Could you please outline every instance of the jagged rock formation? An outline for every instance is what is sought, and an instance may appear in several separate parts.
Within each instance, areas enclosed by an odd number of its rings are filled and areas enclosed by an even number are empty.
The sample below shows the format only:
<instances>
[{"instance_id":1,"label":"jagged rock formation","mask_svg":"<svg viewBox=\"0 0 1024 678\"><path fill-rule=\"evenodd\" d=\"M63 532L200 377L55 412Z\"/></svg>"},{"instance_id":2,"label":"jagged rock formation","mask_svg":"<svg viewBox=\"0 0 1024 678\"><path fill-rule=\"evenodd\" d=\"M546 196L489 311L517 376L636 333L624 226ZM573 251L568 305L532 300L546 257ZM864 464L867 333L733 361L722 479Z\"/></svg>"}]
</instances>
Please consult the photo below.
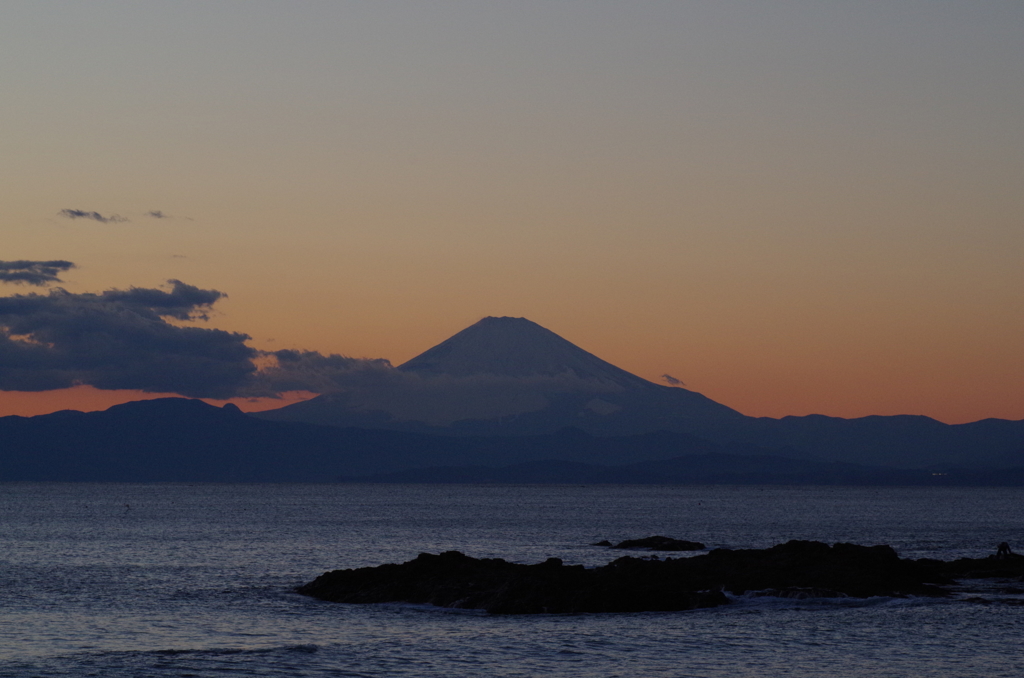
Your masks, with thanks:
<instances>
[{"instance_id":1,"label":"jagged rock formation","mask_svg":"<svg viewBox=\"0 0 1024 678\"><path fill-rule=\"evenodd\" d=\"M922 563L900 559L890 546L829 545L811 541L793 541L763 550L716 549L707 554L688 558L658 560L624 557L601 567L566 566L557 557L535 565L514 564L500 559L475 559L453 550L439 555L423 554L407 563L328 572L296 590L300 593L333 602L356 603L407 602L457 608L480 609L501 614L662 611L685 610L726 604L729 600L721 591L737 594L760 591L789 597L937 596L948 595L939 585L953 583L949 572L932 561Z\"/></svg>"},{"instance_id":2,"label":"jagged rock formation","mask_svg":"<svg viewBox=\"0 0 1024 678\"><path fill-rule=\"evenodd\" d=\"M587 569L582 566L566 566L556 557L535 565L514 564L500 559L474 559L455 550L438 555L424 554L404 564L328 572L298 589L299 593L334 602L359 603L400 602L423 603L452 608L481 609L498 614L664 611L687 610L724 604L727 598L719 591L697 591L664 573L646 572L648 562L623 559L602 568ZM636 572L636 564L646 571Z\"/></svg>"}]
</instances>

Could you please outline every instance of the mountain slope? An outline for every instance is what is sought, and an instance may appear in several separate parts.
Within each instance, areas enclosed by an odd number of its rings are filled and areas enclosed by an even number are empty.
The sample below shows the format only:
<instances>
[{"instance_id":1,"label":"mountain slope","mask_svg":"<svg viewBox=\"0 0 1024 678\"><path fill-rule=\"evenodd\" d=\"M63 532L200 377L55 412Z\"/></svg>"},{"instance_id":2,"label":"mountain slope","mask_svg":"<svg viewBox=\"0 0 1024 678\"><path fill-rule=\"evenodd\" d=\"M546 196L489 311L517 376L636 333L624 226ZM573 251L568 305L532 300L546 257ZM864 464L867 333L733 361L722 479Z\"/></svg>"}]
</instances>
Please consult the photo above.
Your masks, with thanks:
<instances>
[{"instance_id":1,"label":"mountain slope","mask_svg":"<svg viewBox=\"0 0 1024 678\"><path fill-rule=\"evenodd\" d=\"M684 430L689 419L738 419L742 415L695 392L658 385L641 378L596 357L537 324L523 318L488 317L389 372L379 372L375 381L364 380L356 386L256 416L273 421L296 421L341 426L358 426L459 435L519 435L549 433L571 425L602 435L629 435L662 429Z\"/></svg>"},{"instance_id":2,"label":"mountain slope","mask_svg":"<svg viewBox=\"0 0 1024 678\"><path fill-rule=\"evenodd\" d=\"M397 368L405 372L462 377L485 374L515 378L571 376L585 382L592 382L620 389L657 389L661 387L602 360L578 347L552 332L524 318L502 317L487 317L403 364Z\"/></svg>"}]
</instances>

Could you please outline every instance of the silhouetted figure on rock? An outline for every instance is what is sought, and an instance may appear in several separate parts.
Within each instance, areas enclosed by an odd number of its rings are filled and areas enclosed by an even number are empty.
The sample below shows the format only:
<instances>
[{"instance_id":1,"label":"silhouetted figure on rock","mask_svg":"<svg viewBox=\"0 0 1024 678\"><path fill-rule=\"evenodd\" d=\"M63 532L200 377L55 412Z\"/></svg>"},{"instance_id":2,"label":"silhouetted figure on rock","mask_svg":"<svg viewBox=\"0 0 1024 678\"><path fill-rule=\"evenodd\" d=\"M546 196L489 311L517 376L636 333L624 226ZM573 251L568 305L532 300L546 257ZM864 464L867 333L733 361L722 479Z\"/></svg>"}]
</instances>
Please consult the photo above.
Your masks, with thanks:
<instances>
[{"instance_id":1,"label":"silhouetted figure on rock","mask_svg":"<svg viewBox=\"0 0 1024 678\"><path fill-rule=\"evenodd\" d=\"M1008 543L1006 542L1001 542L997 548L996 559L1009 559L1013 555Z\"/></svg>"}]
</instances>

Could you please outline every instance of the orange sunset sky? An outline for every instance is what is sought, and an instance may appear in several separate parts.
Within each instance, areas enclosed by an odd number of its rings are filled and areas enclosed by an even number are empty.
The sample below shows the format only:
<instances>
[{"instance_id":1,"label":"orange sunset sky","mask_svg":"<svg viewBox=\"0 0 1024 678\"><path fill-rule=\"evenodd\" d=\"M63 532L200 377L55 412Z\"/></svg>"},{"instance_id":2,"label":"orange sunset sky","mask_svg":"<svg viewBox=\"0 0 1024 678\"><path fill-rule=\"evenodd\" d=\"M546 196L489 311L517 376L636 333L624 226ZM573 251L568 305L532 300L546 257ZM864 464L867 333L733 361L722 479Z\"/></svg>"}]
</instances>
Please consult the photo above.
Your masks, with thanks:
<instances>
[{"instance_id":1,"label":"orange sunset sky","mask_svg":"<svg viewBox=\"0 0 1024 678\"><path fill-rule=\"evenodd\" d=\"M951 423L1024 416L1024 4L983 0L939 2L723 0L684 2L109 2L11 2L0 8L0 261L68 260L76 265L47 287L0 284L0 296L162 287L171 279L225 293L205 319L171 324L242 332L257 350L299 349L403 362L487 315L525 316L611 363L656 382L666 373L717 401L753 416L923 414ZM84 387L29 392L11 390L0 349L0 415L101 408L148 394Z\"/></svg>"}]
</instances>

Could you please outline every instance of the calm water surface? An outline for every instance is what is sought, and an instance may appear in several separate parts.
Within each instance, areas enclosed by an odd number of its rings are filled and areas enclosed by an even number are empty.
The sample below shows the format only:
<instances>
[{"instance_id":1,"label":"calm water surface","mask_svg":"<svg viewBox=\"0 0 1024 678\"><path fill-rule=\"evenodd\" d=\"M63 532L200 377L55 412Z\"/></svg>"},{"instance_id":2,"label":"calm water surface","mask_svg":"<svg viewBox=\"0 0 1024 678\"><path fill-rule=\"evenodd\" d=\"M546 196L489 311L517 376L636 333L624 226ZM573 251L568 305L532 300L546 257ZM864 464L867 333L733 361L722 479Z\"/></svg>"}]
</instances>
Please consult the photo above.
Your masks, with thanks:
<instances>
[{"instance_id":1,"label":"calm water surface","mask_svg":"<svg viewBox=\"0 0 1024 678\"><path fill-rule=\"evenodd\" d=\"M661 534L732 548L766 547L791 539L892 544L903 556L948 558L989 555L1001 540L1024 550L1024 489L733 487L0 484L0 676L221 676L225 674L311 676L612 676L642 675L689 676L1019 676L1024 665L1024 608L1014 596L989 594L990 601L892 599L805 601L742 598L726 608L678 613L505 617L408 605L346 606L310 600L290 591L326 570L409 560L419 553L457 549L471 555L534 563L554 555L569 563L604 564L615 556L588 543Z\"/></svg>"}]
</instances>

